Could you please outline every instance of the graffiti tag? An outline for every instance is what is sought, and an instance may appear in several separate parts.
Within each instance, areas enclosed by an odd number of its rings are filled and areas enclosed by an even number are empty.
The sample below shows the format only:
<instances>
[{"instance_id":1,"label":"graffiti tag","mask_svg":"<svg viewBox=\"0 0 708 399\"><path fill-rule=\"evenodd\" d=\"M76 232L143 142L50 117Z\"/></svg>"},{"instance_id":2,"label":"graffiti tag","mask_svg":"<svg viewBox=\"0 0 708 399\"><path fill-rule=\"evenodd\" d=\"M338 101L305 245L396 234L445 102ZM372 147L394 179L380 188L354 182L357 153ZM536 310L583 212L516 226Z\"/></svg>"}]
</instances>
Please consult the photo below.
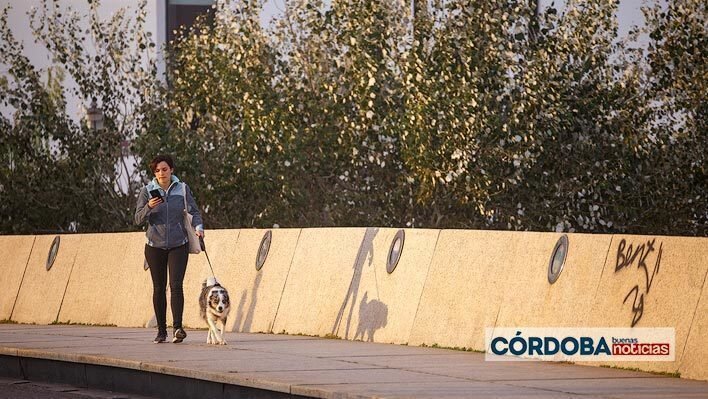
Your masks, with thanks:
<instances>
[{"instance_id":1,"label":"graffiti tag","mask_svg":"<svg viewBox=\"0 0 708 399\"><path fill-rule=\"evenodd\" d=\"M660 243L652 272L650 273L647 264L647 257L653 252L655 252L655 243L656 239L652 239L636 247L631 243L627 246L626 240L622 239L619 244L617 253L615 273L636 264L638 269L643 269L645 277L645 283L643 287L639 284L635 285L627 294L624 299L623 304L633 295L632 308L633 317L631 326L634 327L642 317L644 312L644 299L649 293L653 283L655 275L659 272L661 259L663 251L663 243Z\"/></svg>"}]
</instances>

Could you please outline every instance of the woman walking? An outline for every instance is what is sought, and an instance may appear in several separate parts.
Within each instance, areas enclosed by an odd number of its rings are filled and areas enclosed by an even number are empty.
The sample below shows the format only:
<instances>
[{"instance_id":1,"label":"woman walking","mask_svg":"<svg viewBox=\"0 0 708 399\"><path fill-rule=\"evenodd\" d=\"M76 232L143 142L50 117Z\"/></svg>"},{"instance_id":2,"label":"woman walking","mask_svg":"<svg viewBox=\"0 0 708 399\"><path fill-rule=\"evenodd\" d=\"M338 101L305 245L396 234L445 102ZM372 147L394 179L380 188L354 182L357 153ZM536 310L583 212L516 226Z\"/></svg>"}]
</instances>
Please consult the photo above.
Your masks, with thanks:
<instances>
[{"instance_id":1,"label":"woman walking","mask_svg":"<svg viewBox=\"0 0 708 399\"><path fill-rule=\"evenodd\" d=\"M175 165L171 157L167 155L159 155L148 164L155 177L139 193L134 222L139 225L147 222L147 243L145 247L145 258L149 266L153 285L153 303L158 329L154 343L161 343L167 340L166 310L166 285L169 276L173 322L173 343L183 342L187 335L182 326L184 304L183 283L189 254L187 233L185 229L183 212L186 203L187 210L193 217L192 223L198 236L203 237L204 231L201 216L190 189L173 174Z\"/></svg>"}]
</instances>

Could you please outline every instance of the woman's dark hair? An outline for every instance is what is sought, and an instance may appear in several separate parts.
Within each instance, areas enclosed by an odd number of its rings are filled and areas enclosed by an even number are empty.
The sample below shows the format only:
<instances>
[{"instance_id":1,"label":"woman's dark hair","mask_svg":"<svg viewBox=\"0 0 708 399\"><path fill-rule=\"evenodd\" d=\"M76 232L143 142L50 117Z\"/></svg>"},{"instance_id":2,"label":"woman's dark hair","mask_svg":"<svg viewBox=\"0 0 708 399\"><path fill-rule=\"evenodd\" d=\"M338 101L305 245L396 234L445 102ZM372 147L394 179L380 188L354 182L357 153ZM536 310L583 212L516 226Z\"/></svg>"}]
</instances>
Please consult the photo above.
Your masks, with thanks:
<instances>
[{"instance_id":1,"label":"woman's dark hair","mask_svg":"<svg viewBox=\"0 0 708 399\"><path fill-rule=\"evenodd\" d=\"M172 158L168 155L159 155L154 158L153 158L149 164L149 166L152 173L156 170L158 164L162 162L166 162L169 166L170 168L174 169L174 162Z\"/></svg>"}]
</instances>

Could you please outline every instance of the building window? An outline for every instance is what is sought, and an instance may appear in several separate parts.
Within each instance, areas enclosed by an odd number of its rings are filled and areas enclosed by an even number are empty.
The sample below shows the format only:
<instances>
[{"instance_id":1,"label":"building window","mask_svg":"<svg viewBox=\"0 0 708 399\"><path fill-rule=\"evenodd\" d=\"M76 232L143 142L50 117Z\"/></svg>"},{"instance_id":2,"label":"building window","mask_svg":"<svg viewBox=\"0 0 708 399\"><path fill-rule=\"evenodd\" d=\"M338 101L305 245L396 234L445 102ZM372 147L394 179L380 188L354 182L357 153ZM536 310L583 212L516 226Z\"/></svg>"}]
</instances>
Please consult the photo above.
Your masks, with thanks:
<instances>
[{"instance_id":1,"label":"building window","mask_svg":"<svg viewBox=\"0 0 708 399\"><path fill-rule=\"evenodd\" d=\"M196 18L207 13L209 20L213 20L212 6L217 1L213 0L166 0L167 4L167 22L166 26L167 30L166 34L167 40L171 42L175 37L174 32L179 30L181 26L188 27L192 26Z\"/></svg>"}]
</instances>

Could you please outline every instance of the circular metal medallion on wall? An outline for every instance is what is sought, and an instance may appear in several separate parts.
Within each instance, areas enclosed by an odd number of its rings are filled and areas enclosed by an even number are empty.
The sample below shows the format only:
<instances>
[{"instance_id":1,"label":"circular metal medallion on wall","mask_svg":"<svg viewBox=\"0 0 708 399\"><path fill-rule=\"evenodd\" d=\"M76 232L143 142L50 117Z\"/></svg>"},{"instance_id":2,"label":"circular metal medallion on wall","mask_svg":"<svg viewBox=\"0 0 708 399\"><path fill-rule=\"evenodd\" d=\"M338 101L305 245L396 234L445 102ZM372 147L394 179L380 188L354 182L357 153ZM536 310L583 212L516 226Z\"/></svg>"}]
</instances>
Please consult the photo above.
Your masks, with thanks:
<instances>
[{"instance_id":1,"label":"circular metal medallion on wall","mask_svg":"<svg viewBox=\"0 0 708 399\"><path fill-rule=\"evenodd\" d=\"M47 260L46 263L46 270L49 271L53 265L53 264L55 260L59 249L60 241L60 236L56 236L53 241L50 247Z\"/></svg>"},{"instance_id":2,"label":"circular metal medallion on wall","mask_svg":"<svg viewBox=\"0 0 708 399\"><path fill-rule=\"evenodd\" d=\"M256 270L260 270L263 266L266 260L269 250L271 244L272 236L272 231L268 229L265 233L261 241L257 255L256 262Z\"/></svg>"},{"instance_id":3,"label":"circular metal medallion on wall","mask_svg":"<svg viewBox=\"0 0 708 399\"><path fill-rule=\"evenodd\" d=\"M394 271L398 263L401 256L404 244L405 238L405 231L400 228L394 237L389 250L387 261L387 271L390 275Z\"/></svg>"},{"instance_id":4,"label":"circular metal medallion on wall","mask_svg":"<svg viewBox=\"0 0 708 399\"><path fill-rule=\"evenodd\" d=\"M549 262L548 269L548 280L550 284L555 283L559 277L564 267L567 256L568 250L568 236L565 234L559 238L554 248Z\"/></svg>"}]
</instances>

